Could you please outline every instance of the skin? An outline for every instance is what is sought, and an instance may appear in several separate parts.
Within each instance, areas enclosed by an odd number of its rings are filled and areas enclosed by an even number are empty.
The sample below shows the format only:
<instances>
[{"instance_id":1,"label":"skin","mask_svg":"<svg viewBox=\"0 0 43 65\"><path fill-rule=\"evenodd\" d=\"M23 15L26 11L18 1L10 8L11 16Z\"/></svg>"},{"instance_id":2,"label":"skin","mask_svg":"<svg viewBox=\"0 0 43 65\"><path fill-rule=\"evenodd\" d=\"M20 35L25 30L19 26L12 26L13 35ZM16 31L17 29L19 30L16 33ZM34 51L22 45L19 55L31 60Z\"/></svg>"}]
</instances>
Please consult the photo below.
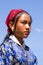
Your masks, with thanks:
<instances>
[{"instance_id":1,"label":"skin","mask_svg":"<svg viewBox=\"0 0 43 65\"><path fill-rule=\"evenodd\" d=\"M27 13L23 13L19 18L16 25L16 29L15 30L14 23L10 24L10 28L12 29L13 27L13 33L17 38L22 45L23 43L23 38L27 38L31 30L31 21L30 17Z\"/></svg>"}]
</instances>

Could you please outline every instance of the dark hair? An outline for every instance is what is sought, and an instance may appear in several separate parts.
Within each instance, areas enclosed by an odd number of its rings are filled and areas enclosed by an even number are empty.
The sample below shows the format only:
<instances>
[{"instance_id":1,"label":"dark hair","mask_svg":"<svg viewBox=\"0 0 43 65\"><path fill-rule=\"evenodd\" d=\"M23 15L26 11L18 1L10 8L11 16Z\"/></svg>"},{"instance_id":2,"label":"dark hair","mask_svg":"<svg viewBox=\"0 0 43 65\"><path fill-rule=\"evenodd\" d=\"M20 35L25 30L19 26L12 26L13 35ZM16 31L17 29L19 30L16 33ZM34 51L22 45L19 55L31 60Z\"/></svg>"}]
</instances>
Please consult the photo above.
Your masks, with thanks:
<instances>
[{"instance_id":1,"label":"dark hair","mask_svg":"<svg viewBox=\"0 0 43 65\"><path fill-rule=\"evenodd\" d=\"M15 28L16 30L16 25L19 18L23 13L27 13L30 17L32 23L32 18L29 14L28 12L24 11L25 12L21 12L14 17L13 16L12 22L14 23L15 21ZM10 31L10 33L9 31L5 37L3 43L6 39L10 38L8 37L14 33L12 31L9 27Z\"/></svg>"}]
</instances>

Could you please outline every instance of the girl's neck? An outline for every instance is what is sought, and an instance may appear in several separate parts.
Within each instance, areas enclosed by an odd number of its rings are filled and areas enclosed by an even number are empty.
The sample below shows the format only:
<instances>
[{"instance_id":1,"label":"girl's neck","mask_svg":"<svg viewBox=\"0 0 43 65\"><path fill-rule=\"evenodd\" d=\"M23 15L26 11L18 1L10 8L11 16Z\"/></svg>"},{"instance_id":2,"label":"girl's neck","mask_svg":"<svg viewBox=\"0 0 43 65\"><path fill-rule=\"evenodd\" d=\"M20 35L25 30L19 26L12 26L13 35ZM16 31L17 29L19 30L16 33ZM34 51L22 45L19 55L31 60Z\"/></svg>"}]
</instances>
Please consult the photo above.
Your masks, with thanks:
<instances>
[{"instance_id":1,"label":"girl's neck","mask_svg":"<svg viewBox=\"0 0 43 65\"><path fill-rule=\"evenodd\" d=\"M24 41L22 40L24 39L15 35L16 39L17 38L21 45L23 45Z\"/></svg>"}]
</instances>

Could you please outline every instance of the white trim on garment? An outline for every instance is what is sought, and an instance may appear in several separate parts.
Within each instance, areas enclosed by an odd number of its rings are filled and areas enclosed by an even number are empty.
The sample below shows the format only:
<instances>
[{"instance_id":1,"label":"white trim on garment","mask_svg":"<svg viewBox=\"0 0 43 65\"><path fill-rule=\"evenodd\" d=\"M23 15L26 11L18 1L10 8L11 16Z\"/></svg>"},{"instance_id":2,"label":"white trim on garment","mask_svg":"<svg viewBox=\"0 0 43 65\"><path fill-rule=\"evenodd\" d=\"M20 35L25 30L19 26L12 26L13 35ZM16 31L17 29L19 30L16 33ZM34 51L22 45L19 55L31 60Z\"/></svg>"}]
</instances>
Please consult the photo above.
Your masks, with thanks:
<instances>
[{"instance_id":1,"label":"white trim on garment","mask_svg":"<svg viewBox=\"0 0 43 65\"><path fill-rule=\"evenodd\" d=\"M10 38L15 42L21 46L22 46L18 40L14 35L12 35L8 38Z\"/></svg>"}]
</instances>

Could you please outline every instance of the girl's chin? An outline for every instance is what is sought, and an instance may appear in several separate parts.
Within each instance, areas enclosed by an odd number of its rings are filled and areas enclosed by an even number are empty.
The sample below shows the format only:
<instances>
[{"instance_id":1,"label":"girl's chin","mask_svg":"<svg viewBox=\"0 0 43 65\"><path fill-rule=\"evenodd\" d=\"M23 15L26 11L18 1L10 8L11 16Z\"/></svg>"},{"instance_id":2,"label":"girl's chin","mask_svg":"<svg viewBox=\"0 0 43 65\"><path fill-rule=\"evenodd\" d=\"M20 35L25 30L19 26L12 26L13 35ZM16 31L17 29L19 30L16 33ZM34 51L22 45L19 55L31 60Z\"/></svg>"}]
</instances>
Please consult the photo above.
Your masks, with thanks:
<instances>
[{"instance_id":1,"label":"girl's chin","mask_svg":"<svg viewBox=\"0 0 43 65\"><path fill-rule=\"evenodd\" d=\"M26 38L30 35L28 34L26 34L22 37Z\"/></svg>"},{"instance_id":2,"label":"girl's chin","mask_svg":"<svg viewBox=\"0 0 43 65\"><path fill-rule=\"evenodd\" d=\"M28 36L29 35L25 35L24 38L27 38Z\"/></svg>"}]
</instances>

